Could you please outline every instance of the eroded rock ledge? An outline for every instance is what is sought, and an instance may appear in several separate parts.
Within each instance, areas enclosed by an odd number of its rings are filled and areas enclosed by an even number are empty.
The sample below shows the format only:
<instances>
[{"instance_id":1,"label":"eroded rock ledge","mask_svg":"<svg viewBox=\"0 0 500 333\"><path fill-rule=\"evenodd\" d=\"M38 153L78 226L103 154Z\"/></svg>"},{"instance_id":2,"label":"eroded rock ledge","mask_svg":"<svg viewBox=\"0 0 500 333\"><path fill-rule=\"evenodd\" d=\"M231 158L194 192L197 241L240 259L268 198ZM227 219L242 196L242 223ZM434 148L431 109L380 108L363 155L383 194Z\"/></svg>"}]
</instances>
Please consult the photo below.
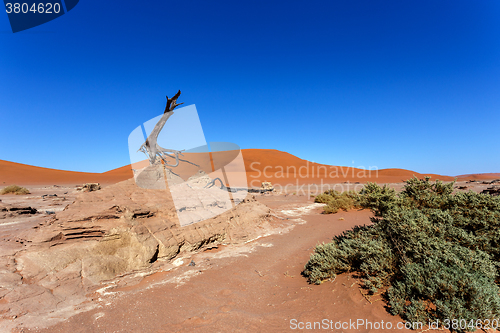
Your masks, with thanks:
<instances>
[{"instance_id":1,"label":"eroded rock ledge","mask_svg":"<svg viewBox=\"0 0 500 333\"><path fill-rule=\"evenodd\" d=\"M239 243L254 238L271 230L269 208L249 196L238 206L214 218L183 227L176 220L176 212L172 201L166 191L138 188L132 179L105 188L99 191L79 194L74 202L48 220L23 235L23 247L16 253L0 254L0 318L12 320L28 313L42 316L61 309L71 309L86 300L85 295L96 290L103 281L134 272L147 269L162 262L168 262L180 254L218 245Z\"/></svg>"}]
</instances>

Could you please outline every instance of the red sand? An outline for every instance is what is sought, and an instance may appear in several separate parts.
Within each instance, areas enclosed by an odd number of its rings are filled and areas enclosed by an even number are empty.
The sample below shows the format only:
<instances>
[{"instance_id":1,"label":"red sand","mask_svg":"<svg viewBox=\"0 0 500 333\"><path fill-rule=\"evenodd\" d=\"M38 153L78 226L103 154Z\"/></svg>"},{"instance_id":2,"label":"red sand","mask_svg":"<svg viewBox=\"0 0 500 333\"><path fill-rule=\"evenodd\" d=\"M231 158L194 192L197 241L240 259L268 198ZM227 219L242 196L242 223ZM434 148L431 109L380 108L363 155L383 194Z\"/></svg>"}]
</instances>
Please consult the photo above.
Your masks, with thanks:
<instances>
[{"instance_id":1,"label":"red sand","mask_svg":"<svg viewBox=\"0 0 500 333\"><path fill-rule=\"evenodd\" d=\"M304 184L339 183L348 181L364 183L368 181L380 183L391 183L400 182L415 176L420 178L427 176L445 181L453 180L453 177L430 174L422 174L408 170L398 169L365 170L348 167L329 166L306 161L288 153L276 150L258 149L244 149L243 153L249 186L258 187L262 181L270 181L275 184L288 185ZM133 177L131 166L127 165L104 173L91 173L67 171L44 168L0 160L0 186L15 184L22 185L45 185L80 184L90 182L98 182L102 184L111 184ZM461 175L458 179L491 179L500 178L500 173Z\"/></svg>"},{"instance_id":2,"label":"red sand","mask_svg":"<svg viewBox=\"0 0 500 333\"><path fill-rule=\"evenodd\" d=\"M356 225L370 223L370 211L353 211L330 215L321 215L317 212L305 217L307 224L298 225L289 233L262 238L256 242L265 246L256 246L253 252L238 256L215 259L212 255L198 254L191 257L197 264L193 268L185 265L174 272L163 273L147 283L129 289L120 297L102 299L108 305L80 314L49 328L34 332L152 332L282 332L293 331L294 321L305 323L325 320L343 324L345 329L326 329L330 332L381 332L385 330L370 330L365 327L349 328L349 321L365 320L373 323L390 322L395 333L411 331L396 328L401 319L388 313L380 296L371 297L373 304L363 297L359 288L359 281L346 274L339 276L332 282L326 282L321 285L309 285L301 273L317 242L330 242L332 237ZM163 283L148 288L149 284L191 272L199 272L185 284Z\"/></svg>"},{"instance_id":3,"label":"red sand","mask_svg":"<svg viewBox=\"0 0 500 333\"><path fill-rule=\"evenodd\" d=\"M76 172L45 168L23 164L0 160L0 186L13 184L22 185L56 185L79 184L93 182L98 182L104 184L112 184L134 177L129 165L103 173L96 173Z\"/></svg>"},{"instance_id":4,"label":"red sand","mask_svg":"<svg viewBox=\"0 0 500 333\"><path fill-rule=\"evenodd\" d=\"M330 166L306 161L288 153L276 150L246 149L243 152L249 184L256 187L262 181L269 181L275 184L318 184L339 183L347 181L365 183L369 181L379 183L390 183L401 182L415 176L421 178L425 176L430 176L434 179L446 181L450 181L454 179L453 177L430 174L421 174L413 171L401 169L364 170L351 167Z\"/></svg>"},{"instance_id":5,"label":"red sand","mask_svg":"<svg viewBox=\"0 0 500 333\"><path fill-rule=\"evenodd\" d=\"M456 177L460 180L485 180L500 179L500 173L482 173L480 174L470 174L460 175Z\"/></svg>"}]
</instances>

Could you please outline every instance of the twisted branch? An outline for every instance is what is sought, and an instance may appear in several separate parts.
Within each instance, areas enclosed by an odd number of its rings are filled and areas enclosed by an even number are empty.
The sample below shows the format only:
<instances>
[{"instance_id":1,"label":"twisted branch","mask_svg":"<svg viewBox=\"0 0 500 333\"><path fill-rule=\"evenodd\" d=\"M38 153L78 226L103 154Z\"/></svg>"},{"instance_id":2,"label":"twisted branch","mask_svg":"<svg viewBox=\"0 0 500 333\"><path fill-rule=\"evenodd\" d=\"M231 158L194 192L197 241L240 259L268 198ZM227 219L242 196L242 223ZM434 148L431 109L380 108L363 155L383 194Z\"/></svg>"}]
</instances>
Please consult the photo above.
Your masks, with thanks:
<instances>
[{"instance_id":1,"label":"twisted branch","mask_svg":"<svg viewBox=\"0 0 500 333\"><path fill-rule=\"evenodd\" d=\"M144 143L137 149L147 155L150 163L152 166L156 162L158 156L168 167L177 167L180 161L186 162L198 166L198 165L183 159L179 158L179 155L183 157L182 150L177 150L162 148L157 142L158 136L169 118L174 114L173 110L178 106L185 103L177 103L177 100L182 92L180 90L171 98L166 97L167 101L164 113ZM169 164L165 158L175 158L175 164Z\"/></svg>"}]
</instances>

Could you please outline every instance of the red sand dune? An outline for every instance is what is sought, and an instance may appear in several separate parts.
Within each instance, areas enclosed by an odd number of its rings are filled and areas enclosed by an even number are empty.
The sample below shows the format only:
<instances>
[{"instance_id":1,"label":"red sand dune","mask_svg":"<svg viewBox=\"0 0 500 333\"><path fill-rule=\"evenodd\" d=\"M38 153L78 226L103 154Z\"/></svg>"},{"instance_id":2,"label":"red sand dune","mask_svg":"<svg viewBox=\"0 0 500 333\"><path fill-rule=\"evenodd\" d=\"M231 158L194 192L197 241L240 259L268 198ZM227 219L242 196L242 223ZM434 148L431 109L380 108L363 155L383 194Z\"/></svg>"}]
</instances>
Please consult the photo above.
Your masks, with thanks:
<instances>
[{"instance_id":1,"label":"red sand dune","mask_svg":"<svg viewBox=\"0 0 500 333\"><path fill-rule=\"evenodd\" d=\"M129 165L106 172L102 173L96 173L76 172L45 168L23 164L0 160L0 186L13 184L22 185L74 185L92 182L98 182L104 184L110 184L119 182L133 177L131 169Z\"/></svg>"},{"instance_id":2,"label":"red sand dune","mask_svg":"<svg viewBox=\"0 0 500 333\"><path fill-rule=\"evenodd\" d=\"M328 184L345 182L347 181L365 183L369 181L379 183L390 183L401 182L415 176L421 178L425 176L430 176L434 179L446 181L455 179L453 177L430 174L422 174L408 170L398 169L364 170L351 167L344 167L319 164L307 161L285 152L274 150L252 149L247 149L243 151L246 169L248 176L248 180L251 185L255 186L261 181L270 181L274 184L286 185L289 184Z\"/></svg>"},{"instance_id":3,"label":"red sand dune","mask_svg":"<svg viewBox=\"0 0 500 333\"><path fill-rule=\"evenodd\" d=\"M468 174L456 176L459 180L485 180L500 179L500 173L482 173L480 174Z\"/></svg>"},{"instance_id":4,"label":"red sand dune","mask_svg":"<svg viewBox=\"0 0 500 333\"><path fill-rule=\"evenodd\" d=\"M397 169L365 170L348 167L329 166L306 161L288 153L276 150L258 149L242 149L249 184L254 187L259 186L261 181L270 181L279 185L325 184L341 183L346 181L364 183L368 181L382 183L400 182L415 176L419 177L430 176L434 179L439 179L444 181L453 180L453 177L430 174L422 174L408 170ZM125 166L102 173L90 173L66 171L39 167L0 160L0 186L13 184L24 185L80 184L88 182L98 182L102 184L110 184L131 178L133 176L130 164ZM461 175L458 179L491 179L500 178L500 173Z\"/></svg>"}]
</instances>

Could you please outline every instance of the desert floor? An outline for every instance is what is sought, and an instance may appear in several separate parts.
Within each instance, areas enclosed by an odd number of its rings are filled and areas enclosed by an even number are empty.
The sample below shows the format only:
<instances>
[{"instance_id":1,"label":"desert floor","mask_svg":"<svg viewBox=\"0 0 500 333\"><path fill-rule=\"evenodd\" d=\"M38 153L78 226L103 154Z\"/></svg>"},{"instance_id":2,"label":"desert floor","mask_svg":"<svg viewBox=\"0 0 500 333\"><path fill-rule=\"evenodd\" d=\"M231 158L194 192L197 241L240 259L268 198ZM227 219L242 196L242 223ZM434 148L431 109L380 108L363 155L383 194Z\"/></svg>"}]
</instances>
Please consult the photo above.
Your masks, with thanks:
<instances>
[{"instance_id":1,"label":"desert floor","mask_svg":"<svg viewBox=\"0 0 500 333\"><path fill-rule=\"evenodd\" d=\"M41 168L4 161L0 161L0 187L15 183L27 186L32 194L18 196L10 194L0 196L0 331L25 332L276 332L300 330L303 324L306 331L315 331L314 323L321 322L321 329L316 326L316 331L352 332L411 331L397 328L402 318L391 316L380 296L367 297L356 276L345 274L320 285L309 285L301 273L316 245L331 239L356 225L370 224L371 213L367 210L342 212L332 215L323 215L321 205L313 202L314 196L332 188L340 191L358 190L369 180L401 190L403 181L415 175L421 178L426 175L399 169L385 169L373 177L354 177L351 168L337 169L347 173L339 179L318 177L318 166L289 154L272 150L244 150L248 182L272 181L277 189L274 193L256 194L253 201L247 204L246 216L252 216L253 208L270 210L266 224L247 222L245 231L252 235L251 241L240 234L237 242L200 247L196 252L182 252L170 261L153 263L151 270L130 272L86 289L73 289L73 281L79 280L79 276L46 274L34 271L43 267L32 261L31 268L23 265L23 258L27 252L35 250L44 255L42 248L53 249L63 241L44 238L44 230L57 230L56 224L69 222L56 219L83 198L90 198L95 194L82 194L75 189L75 185L87 182L100 182L105 190L96 192L95 207L86 203L78 214L93 214L95 208L97 218L112 219L115 212L102 210L107 199L111 201L123 194L123 189L134 192L132 182L105 192L108 187L126 183L132 174L130 165L100 174L82 173ZM454 190L479 192L492 186L491 180L500 178L500 174L460 175ZM289 173L284 178L277 172L282 165L309 172L305 178ZM125 197L119 205L149 203L140 198L145 192L131 198ZM91 232L89 238L65 239L83 246L97 239ZM435 179L450 181L453 177L431 175ZM393 325L391 330L376 328L389 322ZM29 211L28 207L36 209L37 214L24 214L22 209ZM55 292L47 286L52 284L58 288ZM39 285L42 278L46 282L43 288Z\"/></svg>"},{"instance_id":2,"label":"desert floor","mask_svg":"<svg viewBox=\"0 0 500 333\"><path fill-rule=\"evenodd\" d=\"M119 278L105 284L98 292L88 295L84 306L89 310L59 318L39 317L39 326L23 327L22 322L16 321L14 332L271 332L296 331L297 325L318 322L328 322L320 329L307 331L361 332L381 332L374 327L370 329L368 322L374 325L386 325L392 323L393 330L381 330L398 332L411 330L395 328L402 320L389 314L384 301L380 296L363 296L367 292L360 288L360 282L352 275L345 274L321 285L309 285L301 273L316 244L330 241L334 235L338 235L356 225L370 224L371 213L367 210L342 212L332 215L321 214L322 209L319 204L314 204L312 195L301 195L296 193L255 195L257 200L271 208L271 213L281 228L279 233L260 237L239 245L224 245L176 259L174 263L175 268L141 277L132 284L122 283ZM24 229L35 227L39 221L52 211L62 210L64 203L74 198L74 189L58 186L40 186L31 189L32 194L25 196L4 195L1 202L28 204L42 211L49 212L36 218L19 219L14 223L0 224L0 239L11 238ZM480 191L489 186L480 182L469 183L459 182L455 187L466 186L468 190ZM59 194L55 197L41 199L42 194ZM392 183L391 187L400 189L403 183ZM356 327L350 323L360 321L360 326Z\"/></svg>"},{"instance_id":3,"label":"desert floor","mask_svg":"<svg viewBox=\"0 0 500 333\"><path fill-rule=\"evenodd\" d=\"M389 314L378 296L366 299L356 279L348 275L340 276L334 281L319 285L309 285L301 273L305 264L317 243L330 241L332 237L354 226L370 223L371 212L365 210L346 212L333 215L321 215L321 209L305 196L259 196L258 200L273 208L273 212L284 219L282 223L294 225L290 231L258 239L239 246L221 247L182 258L182 265L172 271L156 273L147 277L136 286L121 288L108 288L105 293L93 295L93 302L98 302L100 307L77 315L57 325L41 330L26 330L38 332L264 332L279 332L291 330L291 320L295 318L299 322L310 322L326 320L347 322L361 319L373 322L390 321L396 326L400 319ZM359 329L341 329L332 331L359 332L369 331L360 327ZM196 266L189 266L192 260Z\"/></svg>"}]
</instances>

